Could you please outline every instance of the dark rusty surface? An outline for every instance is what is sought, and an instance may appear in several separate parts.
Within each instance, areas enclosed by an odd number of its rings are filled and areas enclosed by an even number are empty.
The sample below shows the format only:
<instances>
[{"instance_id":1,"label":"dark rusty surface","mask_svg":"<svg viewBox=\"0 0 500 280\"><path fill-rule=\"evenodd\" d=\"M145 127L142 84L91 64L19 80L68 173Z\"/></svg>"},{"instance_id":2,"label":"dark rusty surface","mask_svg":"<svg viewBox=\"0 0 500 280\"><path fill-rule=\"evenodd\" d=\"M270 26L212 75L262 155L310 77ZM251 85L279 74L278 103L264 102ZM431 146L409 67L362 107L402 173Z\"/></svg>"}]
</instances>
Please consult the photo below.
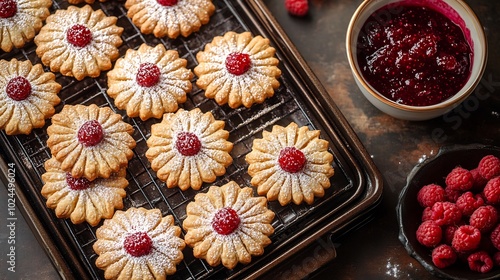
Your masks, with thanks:
<instances>
[{"instance_id":1,"label":"dark rusty surface","mask_svg":"<svg viewBox=\"0 0 500 280\"><path fill-rule=\"evenodd\" d=\"M466 1L477 14L484 26L489 42L489 59L482 81L471 97L449 114L429 121L413 122L398 120L383 113L370 104L362 95L355 83L350 70L345 51L345 36L351 16L362 1L342 0L309 0L310 10L306 18L289 17L283 5L283 0L265 0L266 4L347 119L372 157L383 176L385 181L382 202L374 212L373 220L338 241L337 258L328 264L314 279L429 279L433 278L418 262L408 255L398 238L398 228L395 210L399 193L405 184L407 175L418 162L426 158L434 156L442 145L480 143L500 145L500 53L500 1Z\"/></svg>"},{"instance_id":2,"label":"dark rusty surface","mask_svg":"<svg viewBox=\"0 0 500 280\"><path fill-rule=\"evenodd\" d=\"M482 82L471 97L453 112L444 117L422 122L411 122L398 120L384 114L374 107L363 97L355 84L347 61L345 49L345 37L348 24L351 17L361 0L309 0L310 10L308 17L298 18L289 16L284 8L283 0L264 0L271 11L347 119L369 152L385 179L383 198L381 203L373 213L373 219L362 227L349 233L337 242L337 257L317 273L309 278L318 279L434 279L418 262L408 255L398 239L398 228L395 210L399 193L405 184L406 176L419 161L435 155L441 146L451 144L483 143L500 145L500 53L496 50L500 49L500 2L483 0L479 1L467 1L484 24L489 43L489 56L488 63ZM13 279L35 274L44 279L54 279L53 268L47 264L26 270L26 266L17 273ZM303 276L304 267L298 266L290 267L289 276ZM38 259L44 255L33 254L28 258L33 263L43 263ZM28 231L19 231L19 238L23 240ZM310 254L318 254L322 257L327 257L323 251L315 251ZM26 240L26 243L38 245L32 241ZM310 262L304 266L312 266Z\"/></svg>"}]
</instances>

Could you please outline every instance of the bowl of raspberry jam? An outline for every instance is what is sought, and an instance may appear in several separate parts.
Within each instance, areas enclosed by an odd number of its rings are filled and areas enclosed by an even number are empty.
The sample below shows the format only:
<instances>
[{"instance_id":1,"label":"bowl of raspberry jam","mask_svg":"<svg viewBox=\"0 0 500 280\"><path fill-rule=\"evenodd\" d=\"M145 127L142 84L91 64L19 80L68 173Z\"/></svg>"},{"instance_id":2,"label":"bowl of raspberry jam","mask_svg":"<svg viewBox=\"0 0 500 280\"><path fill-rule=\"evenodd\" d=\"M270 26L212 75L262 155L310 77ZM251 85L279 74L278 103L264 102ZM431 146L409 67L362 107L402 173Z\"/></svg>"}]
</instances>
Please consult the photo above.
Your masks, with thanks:
<instances>
[{"instance_id":1,"label":"bowl of raspberry jam","mask_svg":"<svg viewBox=\"0 0 500 280\"><path fill-rule=\"evenodd\" d=\"M347 31L346 42L347 57L356 83L365 97L376 107L385 113L399 119L415 121L432 119L442 115L456 107L472 93L480 81L485 69L487 57L487 41L482 25L472 9L462 0L385 0L379 1L365 0L353 14Z\"/></svg>"},{"instance_id":2,"label":"bowl of raspberry jam","mask_svg":"<svg viewBox=\"0 0 500 280\"><path fill-rule=\"evenodd\" d=\"M475 143L463 145L448 145L441 147L435 156L427 158L416 165L408 175L405 186L401 190L396 208L400 241L410 256L417 260L431 274L440 278L457 280L461 279L482 280L500 279L500 146Z\"/></svg>"}]
</instances>

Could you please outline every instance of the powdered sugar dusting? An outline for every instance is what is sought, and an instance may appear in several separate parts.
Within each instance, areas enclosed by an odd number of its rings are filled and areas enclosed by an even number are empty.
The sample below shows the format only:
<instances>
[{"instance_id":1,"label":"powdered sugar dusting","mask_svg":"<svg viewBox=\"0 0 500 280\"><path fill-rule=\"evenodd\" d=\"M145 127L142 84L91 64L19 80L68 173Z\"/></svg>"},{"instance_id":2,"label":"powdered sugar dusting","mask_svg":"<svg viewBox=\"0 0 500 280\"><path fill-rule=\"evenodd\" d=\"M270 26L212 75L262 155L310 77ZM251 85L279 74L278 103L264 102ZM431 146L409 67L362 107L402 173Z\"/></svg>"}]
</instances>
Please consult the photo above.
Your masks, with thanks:
<instances>
[{"instance_id":1,"label":"powdered sugar dusting","mask_svg":"<svg viewBox=\"0 0 500 280\"><path fill-rule=\"evenodd\" d=\"M175 267L182 259L182 250L185 245L179 236L180 230L175 230L168 217L162 218L160 211L158 209L148 210L141 208L130 208L122 215L117 215L112 219L107 221L96 233L98 239L94 245L94 249L99 256L95 263L103 263L106 269L111 269L113 263L121 261L126 262L131 262L134 268L143 271L150 271L154 275L160 274L164 271L171 274ZM137 255L130 254L124 245L128 237L134 235L142 236L147 235L150 242L150 250L146 250ZM106 252L115 250L116 257L106 258ZM120 224L126 224L131 226L124 228ZM113 233L111 236L103 233ZM140 246L145 244L131 244ZM161 232L155 230L161 228ZM116 252L116 248L121 248L117 251ZM149 277L144 274L143 277Z\"/></svg>"}]
</instances>

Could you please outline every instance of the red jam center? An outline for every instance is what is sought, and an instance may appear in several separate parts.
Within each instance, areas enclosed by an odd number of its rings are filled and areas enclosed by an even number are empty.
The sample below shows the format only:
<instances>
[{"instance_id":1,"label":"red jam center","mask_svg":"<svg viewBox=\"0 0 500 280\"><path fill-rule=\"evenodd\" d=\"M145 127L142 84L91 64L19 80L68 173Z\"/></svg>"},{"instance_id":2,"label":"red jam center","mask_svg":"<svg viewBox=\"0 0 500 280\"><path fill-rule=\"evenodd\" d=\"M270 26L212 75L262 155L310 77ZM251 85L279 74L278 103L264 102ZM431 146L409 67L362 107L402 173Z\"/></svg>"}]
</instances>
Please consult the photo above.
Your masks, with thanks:
<instances>
[{"instance_id":1,"label":"red jam center","mask_svg":"<svg viewBox=\"0 0 500 280\"><path fill-rule=\"evenodd\" d=\"M238 53L233 53L229 54L226 58L225 65L228 72L234 75L241 75L245 73L250 69L252 65L250 57L248 54L242 53L236 52Z\"/></svg>"},{"instance_id":2,"label":"red jam center","mask_svg":"<svg viewBox=\"0 0 500 280\"><path fill-rule=\"evenodd\" d=\"M14 16L17 12L17 2L14 0L0 0L0 18L9 18Z\"/></svg>"},{"instance_id":3,"label":"red jam center","mask_svg":"<svg viewBox=\"0 0 500 280\"><path fill-rule=\"evenodd\" d=\"M83 177L79 178L76 178L72 177L70 173L66 173L66 182L70 189L75 190L84 190L90 187L91 183L89 180Z\"/></svg>"},{"instance_id":4,"label":"red jam center","mask_svg":"<svg viewBox=\"0 0 500 280\"><path fill-rule=\"evenodd\" d=\"M147 255L151 252L152 248L152 241L148 234L144 232L136 232L138 233L131 234L126 237L123 245L126 252L131 255L135 257L139 257Z\"/></svg>"},{"instance_id":5,"label":"red jam center","mask_svg":"<svg viewBox=\"0 0 500 280\"><path fill-rule=\"evenodd\" d=\"M460 27L442 14L429 8L405 5L394 7L384 7L369 17L361 30L357 45L357 58L363 75L371 86L386 97L398 103L414 106L427 106L439 103L456 94L466 83L470 74L472 52Z\"/></svg>"},{"instance_id":6,"label":"red jam center","mask_svg":"<svg viewBox=\"0 0 500 280\"><path fill-rule=\"evenodd\" d=\"M299 150L294 147L286 147L280 151L278 161L281 168L285 171L290 173L294 173L298 172L302 170L306 163L306 158L302 151Z\"/></svg>"},{"instance_id":7,"label":"red jam center","mask_svg":"<svg viewBox=\"0 0 500 280\"><path fill-rule=\"evenodd\" d=\"M84 146L89 147L94 146L100 143L104 137L104 135L102 127L100 123L96 120L92 120L86 122L82 125L78 131L78 138L79 142L83 144Z\"/></svg>"},{"instance_id":8,"label":"red jam center","mask_svg":"<svg viewBox=\"0 0 500 280\"><path fill-rule=\"evenodd\" d=\"M32 90L32 88L30 82L25 78L21 76L17 76L17 77L11 79L8 83L5 90L6 90L6 94L12 99L17 101L21 101L27 98L31 94Z\"/></svg>"},{"instance_id":9,"label":"red jam center","mask_svg":"<svg viewBox=\"0 0 500 280\"><path fill-rule=\"evenodd\" d=\"M177 149L182 155L187 156L192 156L197 155L201 148L201 143L197 136L194 134L190 132L181 132L177 135L176 146Z\"/></svg>"},{"instance_id":10,"label":"red jam center","mask_svg":"<svg viewBox=\"0 0 500 280\"><path fill-rule=\"evenodd\" d=\"M84 47L86 46L91 42L92 38L92 34L90 30L90 29L83 25L79 24L75 24L67 30L66 37L68 42L75 46L80 47Z\"/></svg>"},{"instance_id":11,"label":"red jam center","mask_svg":"<svg viewBox=\"0 0 500 280\"><path fill-rule=\"evenodd\" d=\"M218 233L223 235L227 235L233 233L238 227L240 223L240 219L236 211L229 207L225 207L218 210L218 211L214 216L212 222L212 228Z\"/></svg>"},{"instance_id":12,"label":"red jam center","mask_svg":"<svg viewBox=\"0 0 500 280\"><path fill-rule=\"evenodd\" d=\"M177 4L178 0L157 0L158 3L163 6L173 6Z\"/></svg>"},{"instance_id":13,"label":"red jam center","mask_svg":"<svg viewBox=\"0 0 500 280\"><path fill-rule=\"evenodd\" d=\"M136 80L139 85L143 87L150 87L155 85L159 82L160 76L160 70L158 66L152 63L142 63L139 67L138 71L136 75Z\"/></svg>"}]
</instances>

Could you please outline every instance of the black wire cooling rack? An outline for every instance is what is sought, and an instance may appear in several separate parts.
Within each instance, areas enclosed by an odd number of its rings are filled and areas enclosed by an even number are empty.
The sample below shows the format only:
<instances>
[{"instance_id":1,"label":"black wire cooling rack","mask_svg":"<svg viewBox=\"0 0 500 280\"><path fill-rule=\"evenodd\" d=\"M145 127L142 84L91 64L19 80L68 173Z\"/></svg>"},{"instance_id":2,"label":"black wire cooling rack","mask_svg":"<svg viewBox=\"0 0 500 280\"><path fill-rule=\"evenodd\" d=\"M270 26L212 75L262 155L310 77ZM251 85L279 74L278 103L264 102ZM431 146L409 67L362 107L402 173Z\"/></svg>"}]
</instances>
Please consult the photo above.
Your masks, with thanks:
<instances>
[{"instance_id":1,"label":"black wire cooling rack","mask_svg":"<svg viewBox=\"0 0 500 280\"><path fill-rule=\"evenodd\" d=\"M301 89L297 87L294 79L284 66L279 88L274 96L263 103L249 108L232 109L227 106L220 106L212 100L205 98L203 91L197 88L193 79L193 91L189 93L187 102L180 106L185 109L199 108L204 112L211 111L216 119L224 120L234 146L232 151L233 163L227 170L226 174L212 184L204 184L200 191L190 190L182 191L177 188L167 189L164 183L157 178L145 155L147 148L146 141L150 135L150 126L160 120L151 119L147 121L128 117L114 106L113 101L106 93L107 84L105 72L95 79L87 78L81 81L56 73L56 79L63 87L59 95L62 101L55 109L58 113L65 104L96 104L100 106L108 106L122 115L124 120L135 128L133 136L137 144L127 170L129 184L123 208L135 207L158 208L165 215L173 215L177 225L181 225L186 216L186 206L198 192L205 192L210 185L221 185L232 180L244 186L251 186L244 157L251 149L253 139L261 137L263 130L270 130L274 124L285 126L292 122L322 131L321 137L329 141L331 151L335 157L333 165L336 174L331 178L332 186L321 199L317 199L313 205L289 205L284 207L273 201L268 206L277 214L273 224L275 232L271 237L273 243L267 247L264 256L256 257L248 266L238 265L234 270L228 270L223 267L211 267L203 261L193 257L191 248L184 249L184 260L178 267L178 271L169 279L211 279L243 277L245 272L257 269L266 259L267 255L284 252L287 245L300 237L297 233L309 225L312 221L329 213L342 210L346 203L362 192L364 187L359 181L361 171L350 162L343 149L342 135L322 125L314 108ZM40 193L42 186L41 176L44 172L44 162L52 156L46 144L47 138L46 129L50 124L50 119L44 128L34 130L30 135L8 136L2 133L4 151L23 167L23 189L28 195L30 202L56 244L63 244L60 249L63 255L74 256L79 263L70 265L76 267L82 278L102 279L104 274L93 265L97 257L91 246L96 241L95 232L98 226L92 227L85 223L76 226L69 221L56 218L52 210L46 209L44 199ZM215 13L208 24L199 31L186 38L170 39L160 39L140 33L127 16L123 1L111 1L93 4L94 9L102 9L106 14L118 17L117 25L124 27L122 38L124 42L120 49L121 56L129 49L137 49L143 42L150 45L163 44L168 49L178 50L180 56L188 60L188 68L193 69L197 64L195 54L214 38L228 31L261 33L255 20L249 19L251 15L236 2L227 0L217 0ZM42 63L35 53L36 45L32 42L21 49L8 53L0 53L0 59L29 60L33 63ZM69 4L65 1L54 1L52 11L66 8ZM284 58L278 50L277 58Z\"/></svg>"}]
</instances>

